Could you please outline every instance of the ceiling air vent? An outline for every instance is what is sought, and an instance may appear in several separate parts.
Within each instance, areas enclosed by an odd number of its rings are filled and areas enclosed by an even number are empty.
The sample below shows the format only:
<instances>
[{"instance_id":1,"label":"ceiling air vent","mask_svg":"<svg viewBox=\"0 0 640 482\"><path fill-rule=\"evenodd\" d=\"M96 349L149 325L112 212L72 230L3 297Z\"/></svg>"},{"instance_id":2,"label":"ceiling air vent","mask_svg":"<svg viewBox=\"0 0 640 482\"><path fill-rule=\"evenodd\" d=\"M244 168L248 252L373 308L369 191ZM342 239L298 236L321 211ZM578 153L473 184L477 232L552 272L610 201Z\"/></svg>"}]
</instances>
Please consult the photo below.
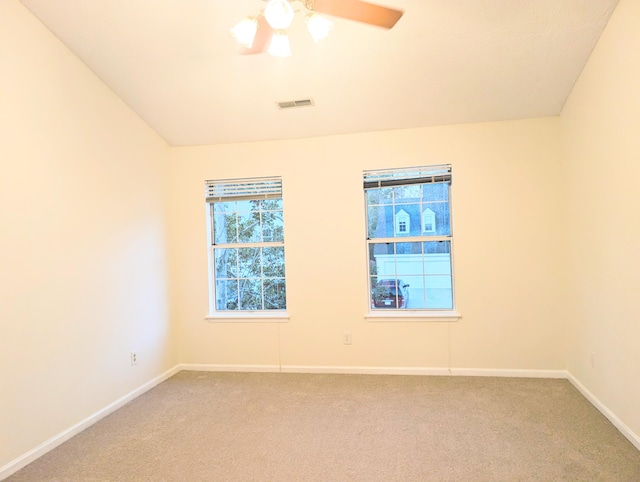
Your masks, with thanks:
<instances>
[{"instance_id":1,"label":"ceiling air vent","mask_svg":"<svg viewBox=\"0 0 640 482\"><path fill-rule=\"evenodd\" d=\"M310 106L314 106L313 100L309 98L310 99L305 99L289 101L278 102L277 104L280 109L285 109L301 107Z\"/></svg>"}]
</instances>

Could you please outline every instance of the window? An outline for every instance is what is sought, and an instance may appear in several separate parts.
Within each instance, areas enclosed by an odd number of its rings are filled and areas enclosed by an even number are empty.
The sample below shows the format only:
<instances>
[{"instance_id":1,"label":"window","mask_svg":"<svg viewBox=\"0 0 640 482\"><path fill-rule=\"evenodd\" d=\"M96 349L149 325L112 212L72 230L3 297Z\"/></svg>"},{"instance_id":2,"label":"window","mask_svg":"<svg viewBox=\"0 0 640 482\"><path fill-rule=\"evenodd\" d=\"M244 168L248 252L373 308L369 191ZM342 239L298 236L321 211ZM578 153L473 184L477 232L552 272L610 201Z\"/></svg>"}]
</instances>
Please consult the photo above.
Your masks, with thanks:
<instances>
[{"instance_id":1,"label":"window","mask_svg":"<svg viewBox=\"0 0 640 482\"><path fill-rule=\"evenodd\" d=\"M427 207L422 213L422 217L424 225L423 231L430 234L435 233L435 212L431 209Z\"/></svg>"},{"instance_id":2,"label":"window","mask_svg":"<svg viewBox=\"0 0 640 482\"><path fill-rule=\"evenodd\" d=\"M451 167L446 165L378 171L365 171L364 176L364 188L367 210L367 247L369 262L369 293L371 312L386 313L416 311L450 311L454 309L452 257L452 236L450 210Z\"/></svg>"},{"instance_id":3,"label":"window","mask_svg":"<svg viewBox=\"0 0 640 482\"><path fill-rule=\"evenodd\" d=\"M400 209L395 216L396 220L396 235L408 235L410 231L410 215L404 210Z\"/></svg>"},{"instance_id":4,"label":"window","mask_svg":"<svg viewBox=\"0 0 640 482\"><path fill-rule=\"evenodd\" d=\"M211 283L210 310L212 314L248 313L263 314L282 312L286 309L286 297L282 187L281 178L206 181L206 200L208 204L210 220L210 237Z\"/></svg>"}]
</instances>

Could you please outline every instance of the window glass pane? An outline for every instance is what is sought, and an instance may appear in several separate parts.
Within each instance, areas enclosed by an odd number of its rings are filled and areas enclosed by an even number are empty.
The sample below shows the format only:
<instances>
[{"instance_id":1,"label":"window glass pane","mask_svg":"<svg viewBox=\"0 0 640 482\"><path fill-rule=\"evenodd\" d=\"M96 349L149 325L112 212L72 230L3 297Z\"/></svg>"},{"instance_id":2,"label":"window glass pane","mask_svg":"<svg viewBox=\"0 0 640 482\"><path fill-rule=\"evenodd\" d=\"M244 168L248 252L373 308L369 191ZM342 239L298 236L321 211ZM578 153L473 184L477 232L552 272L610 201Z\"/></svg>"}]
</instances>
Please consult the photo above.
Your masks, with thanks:
<instances>
[{"instance_id":1,"label":"window glass pane","mask_svg":"<svg viewBox=\"0 0 640 482\"><path fill-rule=\"evenodd\" d=\"M371 285L371 305L373 309L401 309L410 307L410 291L409 293L410 284L407 279L389 278L380 278L372 276L370 281ZM408 280L411 281L411 276Z\"/></svg>"},{"instance_id":2,"label":"window glass pane","mask_svg":"<svg viewBox=\"0 0 640 482\"><path fill-rule=\"evenodd\" d=\"M242 278L261 278L261 265L260 248L238 248L238 276Z\"/></svg>"},{"instance_id":3,"label":"window glass pane","mask_svg":"<svg viewBox=\"0 0 640 482\"><path fill-rule=\"evenodd\" d=\"M238 302L238 280L226 280L224 281L217 281L215 284L216 306L216 310L237 310L239 305Z\"/></svg>"},{"instance_id":4,"label":"window glass pane","mask_svg":"<svg viewBox=\"0 0 640 482\"><path fill-rule=\"evenodd\" d=\"M393 206L374 205L368 208L368 238L394 237L394 230L395 232L394 221Z\"/></svg>"},{"instance_id":5,"label":"window glass pane","mask_svg":"<svg viewBox=\"0 0 640 482\"><path fill-rule=\"evenodd\" d=\"M241 201L237 201L237 205L236 210L239 212L246 212L255 211L259 210L259 201L255 200L245 200Z\"/></svg>"},{"instance_id":6,"label":"window glass pane","mask_svg":"<svg viewBox=\"0 0 640 482\"><path fill-rule=\"evenodd\" d=\"M264 281L264 309L271 310L284 310L286 307L286 302L285 279L269 279Z\"/></svg>"},{"instance_id":7,"label":"window glass pane","mask_svg":"<svg viewBox=\"0 0 640 482\"><path fill-rule=\"evenodd\" d=\"M370 274L380 277L395 277L395 261L394 256L395 243L377 243L369 245L369 254Z\"/></svg>"},{"instance_id":8,"label":"window glass pane","mask_svg":"<svg viewBox=\"0 0 640 482\"><path fill-rule=\"evenodd\" d=\"M424 242L424 273L427 275L451 275L451 266L450 245L450 241L437 241L433 242Z\"/></svg>"},{"instance_id":9,"label":"window glass pane","mask_svg":"<svg viewBox=\"0 0 640 482\"><path fill-rule=\"evenodd\" d=\"M431 241L423 243L423 248L425 253L450 253L450 241Z\"/></svg>"},{"instance_id":10,"label":"window glass pane","mask_svg":"<svg viewBox=\"0 0 640 482\"><path fill-rule=\"evenodd\" d=\"M423 224L429 216L433 216L435 223L435 232L426 232L425 235L431 235L448 236L450 232L449 202L436 202L434 203L428 203L422 204Z\"/></svg>"},{"instance_id":11,"label":"window glass pane","mask_svg":"<svg viewBox=\"0 0 640 482\"><path fill-rule=\"evenodd\" d=\"M422 286L422 276L414 276L398 275L398 283L399 295L404 298L404 302L401 307L410 309L423 308L420 304L420 293L423 291Z\"/></svg>"},{"instance_id":12,"label":"window glass pane","mask_svg":"<svg viewBox=\"0 0 640 482\"><path fill-rule=\"evenodd\" d=\"M275 199L271 199L261 200L260 203L260 209L264 211L270 210L281 211L282 211L283 208L282 203L282 198L279 198Z\"/></svg>"},{"instance_id":13,"label":"window glass pane","mask_svg":"<svg viewBox=\"0 0 640 482\"><path fill-rule=\"evenodd\" d=\"M283 220L282 211L273 211L271 212L261 212L262 230L262 240L265 242L282 242L284 237Z\"/></svg>"},{"instance_id":14,"label":"window glass pane","mask_svg":"<svg viewBox=\"0 0 640 482\"><path fill-rule=\"evenodd\" d=\"M262 293L260 279L241 279L239 284L240 288L239 296L240 300L240 310L262 310Z\"/></svg>"},{"instance_id":15,"label":"window glass pane","mask_svg":"<svg viewBox=\"0 0 640 482\"><path fill-rule=\"evenodd\" d=\"M237 278L237 259L236 257L237 253L236 249L215 249L215 275L216 279L229 278Z\"/></svg>"},{"instance_id":16,"label":"window glass pane","mask_svg":"<svg viewBox=\"0 0 640 482\"><path fill-rule=\"evenodd\" d=\"M236 217L235 213L227 213L221 212L214 215L214 244L222 244L235 243L237 242L236 221Z\"/></svg>"},{"instance_id":17,"label":"window glass pane","mask_svg":"<svg viewBox=\"0 0 640 482\"><path fill-rule=\"evenodd\" d=\"M434 309L453 309L452 280L451 276L425 276L426 298L427 304L427 308Z\"/></svg>"},{"instance_id":18,"label":"window glass pane","mask_svg":"<svg viewBox=\"0 0 640 482\"><path fill-rule=\"evenodd\" d=\"M449 183L428 183L422 185L422 198L424 202L433 201L448 201L449 197Z\"/></svg>"},{"instance_id":19,"label":"window glass pane","mask_svg":"<svg viewBox=\"0 0 640 482\"><path fill-rule=\"evenodd\" d=\"M373 309L383 309L396 308L398 305L397 283L395 278L382 279L372 276L370 281L371 291L371 305Z\"/></svg>"},{"instance_id":20,"label":"window glass pane","mask_svg":"<svg viewBox=\"0 0 640 482\"><path fill-rule=\"evenodd\" d=\"M238 212L238 242L241 243L258 242L260 234L258 229L259 225L259 216L258 212Z\"/></svg>"},{"instance_id":21,"label":"window glass pane","mask_svg":"<svg viewBox=\"0 0 640 482\"><path fill-rule=\"evenodd\" d=\"M369 267L370 275L377 275L378 270L377 265L376 255L381 254L390 254L385 251L391 248L391 254L393 254L393 244L369 244L368 248L369 254Z\"/></svg>"},{"instance_id":22,"label":"window glass pane","mask_svg":"<svg viewBox=\"0 0 640 482\"><path fill-rule=\"evenodd\" d=\"M396 272L398 277L403 277L409 275L423 275L422 243L417 242L415 243L396 243Z\"/></svg>"},{"instance_id":23,"label":"window glass pane","mask_svg":"<svg viewBox=\"0 0 640 482\"><path fill-rule=\"evenodd\" d=\"M273 247L271 248L263 248L263 271L264 277L277 278L284 278L285 274L284 247Z\"/></svg>"},{"instance_id":24,"label":"window glass pane","mask_svg":"<svg viewBox=\"0 0 640 482\"><path fill-rule=\"evenodd\" d=\"M421 275L421 277L405 277L405 280L411 285L408 289L409 293L409 299L408 308L413 309L423 309L423 310L428 308L425 291L424 283L424 279Z\"/></svg>"},{"instance_id":25,"label":"window glass pane","mask_svg":"<svg viewBox=\"0 0 640 482\"><path fill-rule=\"evenodd\" d=\"M214 213L232 213L236 211L236 204L235 200L230 202L218 202L214 203Z\"/></svg>"},{"instance_id":26,"label":"window glass pane","mask_svg":"<svg viewBox=\"0 0 640 482\"><path fill-rule=\"evenodd\" d=\"M406 185L393 188L394 200L395 204L408 203L414 203L420 201L420 185Z\"/></svg>"},{"instance_id":27,"label":"window glass pane","mask_svg":"<svg viewBox=\"0 0 640 482\"><path fill-rule=\"evenodd\" d=\"M374 188L366 191L367 197L367 205L378 204L392 204L392 188Z\"/></svg>"}]
</instances>

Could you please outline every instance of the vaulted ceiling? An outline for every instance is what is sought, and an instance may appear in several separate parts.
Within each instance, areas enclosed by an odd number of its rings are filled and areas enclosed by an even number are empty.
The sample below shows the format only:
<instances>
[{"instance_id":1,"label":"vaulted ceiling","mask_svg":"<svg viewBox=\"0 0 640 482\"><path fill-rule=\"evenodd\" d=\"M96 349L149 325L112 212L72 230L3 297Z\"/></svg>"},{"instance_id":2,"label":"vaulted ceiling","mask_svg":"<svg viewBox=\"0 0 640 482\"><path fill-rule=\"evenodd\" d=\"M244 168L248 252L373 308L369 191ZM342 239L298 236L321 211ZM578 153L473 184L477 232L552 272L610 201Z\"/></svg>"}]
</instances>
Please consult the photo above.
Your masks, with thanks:
<instances>
[{"instance_id":1,"label":"vaulted ceiling","mask_svg":"<svg viewBox=\"0 0 640 482\"><path fill-rule=\"evenodd\" d=\"M197 145L308 137L336 134L558 115L618 1L606 0L371 0L375 3L403 10L403 16L392 30L335 18L332 34L318 45L313 43L298 12L290 29L292 57L278 59L267 54L243 55L228 30L241 19L265 7L263 0L21 0L24 5L138 114L171 145ZM276 102L312 98L312 107L279 109Z\"/></svg>"}]
</instances>

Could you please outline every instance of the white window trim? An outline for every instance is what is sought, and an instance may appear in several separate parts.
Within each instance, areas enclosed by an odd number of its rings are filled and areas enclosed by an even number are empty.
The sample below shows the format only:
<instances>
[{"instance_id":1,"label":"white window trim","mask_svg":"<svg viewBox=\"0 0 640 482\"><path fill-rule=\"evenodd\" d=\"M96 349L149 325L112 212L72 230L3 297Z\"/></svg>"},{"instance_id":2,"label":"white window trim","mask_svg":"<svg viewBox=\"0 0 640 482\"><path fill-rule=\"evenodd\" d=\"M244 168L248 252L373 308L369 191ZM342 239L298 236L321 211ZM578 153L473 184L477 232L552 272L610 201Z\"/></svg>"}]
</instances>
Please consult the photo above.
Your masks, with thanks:
<instances>
[{"instance_id":1,"label":"white window trim","mask_svg":"<svg viewBox=\"0 0 640 482\"><path fill-rule=\"evenodd\" d=\"M368 290L365 303L366 309L364 320L371 322L458 322L462 317L455 304L456 297L455 293L456 289L455 276L452 262L451 270L452 284L452 293L454 304L453 309L435 310L406 309L388 310L372 310L369 285L370 279L369 268L368 246L365 252L366 258L366 262L367 284ZM427 241L432 241L445 240L450 242L451 252L453 256L453 226L451 226L451 233L447 236L435 236L429 235ZM406 237L398 238L389 238L389 242L410 242L413 237L405 238ZM453 219L451 196L448 201L449 205L450 219ZM387 172L392 177L401 170L396 169L392 169ZM365 195L364 204L365 214L367 211L367 202ZM436 169L440 166L426 167L427 170ZM377 238L376 242L384 242L384 238ZM367 235L368 226L365 226L365 239ZM421 230L425 229L421 218ZM423 238L424 234L421 236L416 236L417 240ZM414 168L407 168L407 171L412 171ZM415 168L419 171L426 168ZM397 229L397 221L393 226ZM441 166L449 169L451 166ZM434 221L434 232L435 230L435 219ZM384 174L383 170L379 172Z\"/></svg>"},{"instance_id":2,"label":"white window trim","mask_svg":"<svg viewBox=\"0 0 640 482\"><path fill-rule=\"evenodd\" d=\"M215 305L215 280L214 269L216 248L239 248L237 243L214 245L209 237L208 263L209 297L209 313L203 318L207 321L221 323L252 323L261 322L276 323L288 322L290 318L287 310L240 310L236 311L226 310L216 310ZM269 177L267 178L251 178L231 180L206 181L206 224L208 236L212 236L213 210L212 204L216 202L224 202L227 198L215 195L215 185L221 185L222 189L235 190L240 194L246 194L247 189L251 194L236 197L237 201L242 198L247 200L266 199L275 195L282 198L282 177ZM251 243L243 243L242 247L254 247L285 246L284 241L275 242L271 241ZM255 189L264 189L264 195L255 194ZM285 265L285 281L286 279L286 263Z\"/></svg>"},{"instance_id":3,"label":"white window trim","mask_svg":"<svg viewBox=\"0 0 640 482\"><path fill-rule=\"evenodd\" d=\"M215 313L205 316L205 320L210 322L229 323L250 323L257 322L280 323L285 323L289 321L290 317L288 313L280 311L275 312L271 311L249 311L234 313L236 312L222 312L220 311Z\"/></svg>"},{"instance_id":4,"label":"white window trim","mask_svg":"<svg viewBox=\"0 0 640 482\"><path fill-rule=\"evenodd\" d=\"M415 310L404 310L383 312L375 311L371 311L365 314L365 320L373 322L392 322L411 321L416 322L420 321L439 322L456 322L463 317L458 311L452 310L433 311Z\"/></svg>"}]
</instances>

